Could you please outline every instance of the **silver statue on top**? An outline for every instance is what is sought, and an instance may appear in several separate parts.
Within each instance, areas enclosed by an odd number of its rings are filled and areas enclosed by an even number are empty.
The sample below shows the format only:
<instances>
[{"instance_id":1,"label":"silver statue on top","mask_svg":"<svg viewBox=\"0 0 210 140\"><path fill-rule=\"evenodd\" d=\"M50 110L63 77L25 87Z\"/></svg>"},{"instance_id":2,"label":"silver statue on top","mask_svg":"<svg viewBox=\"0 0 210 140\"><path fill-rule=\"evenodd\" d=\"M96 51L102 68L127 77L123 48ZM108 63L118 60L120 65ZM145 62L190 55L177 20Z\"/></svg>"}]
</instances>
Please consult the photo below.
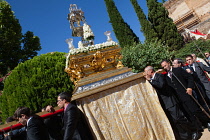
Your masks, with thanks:
<instances>
[{"instance_id":1,"label":"silver statue on top","mask_svg":"<svg viewBox=\"0 0 210 140\"><path fill-rule=\"evenodd\" d=\"M73 30L72 35L72 36L77 37L82 37L83 33L83 31L82 27L85 22L84 12L80 9L78 9L76 4L70 4L70 8L69 9L70 13L68 15L67 19L68 19L70 23L70 28Z\"/></svg>"}]
</instances>

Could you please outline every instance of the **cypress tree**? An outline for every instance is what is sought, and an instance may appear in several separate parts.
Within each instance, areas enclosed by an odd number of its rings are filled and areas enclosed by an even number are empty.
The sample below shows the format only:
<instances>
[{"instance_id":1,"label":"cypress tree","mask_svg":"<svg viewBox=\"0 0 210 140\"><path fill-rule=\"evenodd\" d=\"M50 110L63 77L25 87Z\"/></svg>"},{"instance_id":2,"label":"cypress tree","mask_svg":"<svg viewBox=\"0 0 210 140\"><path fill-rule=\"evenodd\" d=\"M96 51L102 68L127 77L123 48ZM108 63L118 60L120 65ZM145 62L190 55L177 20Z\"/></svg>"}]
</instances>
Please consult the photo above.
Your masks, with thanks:
<instances>
[{"instance_id":1,"label":"cypress tree","mask_svg":"<svg viewBox=\"0 0 210 140\"><path fill-rule=\"evenodd\" d=\"M25 106L29 107L36 112L40 112L42 108L49 104L54 106L58 105L56 103L57 96L60 92L67 91L73 91L73 84L70 80L70 78L64 70L65 66L65 62L66 58L64 53L54 52L56 53L51 53L45 54L38 56L36 56L32 59L28 60L23 63L20 63L12 72L5 81L5 85L3 93L0 97L0 106L2 113L2 119L4 120L8 117L12 115L17 108L21 106Z\"/></svg>"},{"instance_id":2,"label":"cypress tree","mask_svg":"<svg viewBox=\"0 0 210 140\"><path fill-rule=\"evenodd\" d=\"M136 13L141 26L141 30L143 33L145 38L145 42L150 42L148 41L156 40L157 38L157 34L152 27L151 23L148 20L142 9L138 3L137 0L130 0L134 8Z\"/></svg>"},{"instance_id":3,"label":"cypress tree","mask_svg":"<svg viewBox=\"0 0 210 140\"><path fill-rule=\"evenodd\" d=\"M129 25L125 22L118 10L113 0L104 0L106 5L108 14L110 19L110 23L112 24L113 30L117 39L118 39L119 43L122 48L126 46L130 46L134 44L132 43L138 43L140 42L138 37L136 35L132 30Z\"/></svg>"},{"instance_id":4,"label":"cypress tree","mask_svg":"<svg viewBox=\"0 0 210 140\"><path fill-rule=\"evenodd\" d=\"M172 19L168 17L168 11L164 8L162 3L157 2L157 0L147 0L148 12L148 19L151 23L152 24L154 29L162 43L169 46L169 50L178 50L183 47L184 42L182 37L178 32L175 24L174 24Z\"/></svg>"}]
</instances>

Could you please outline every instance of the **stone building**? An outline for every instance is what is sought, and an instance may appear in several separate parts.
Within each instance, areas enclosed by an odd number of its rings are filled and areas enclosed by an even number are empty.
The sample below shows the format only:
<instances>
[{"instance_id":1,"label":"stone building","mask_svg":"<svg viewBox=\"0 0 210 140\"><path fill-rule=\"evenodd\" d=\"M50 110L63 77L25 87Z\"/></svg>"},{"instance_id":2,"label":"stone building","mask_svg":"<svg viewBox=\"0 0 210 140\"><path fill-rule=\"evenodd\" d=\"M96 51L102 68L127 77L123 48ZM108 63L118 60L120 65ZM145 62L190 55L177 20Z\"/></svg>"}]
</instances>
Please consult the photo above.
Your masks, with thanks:
<instances>
[{"instance_id":1,"label":"stone building","mask_svg":"<svg viewBox=\"0 0 210 140\"><path fill-rule=\"evenodd\" d=\"M196 29L200 31L201 33L206 34L210 31L210 0L169 0L164 3L164 7L168 10L169 14L169 17L171 17L176 25L178 30L181 34L184 33L185 29L195 30Z\"/></svg>"}]
</instances>

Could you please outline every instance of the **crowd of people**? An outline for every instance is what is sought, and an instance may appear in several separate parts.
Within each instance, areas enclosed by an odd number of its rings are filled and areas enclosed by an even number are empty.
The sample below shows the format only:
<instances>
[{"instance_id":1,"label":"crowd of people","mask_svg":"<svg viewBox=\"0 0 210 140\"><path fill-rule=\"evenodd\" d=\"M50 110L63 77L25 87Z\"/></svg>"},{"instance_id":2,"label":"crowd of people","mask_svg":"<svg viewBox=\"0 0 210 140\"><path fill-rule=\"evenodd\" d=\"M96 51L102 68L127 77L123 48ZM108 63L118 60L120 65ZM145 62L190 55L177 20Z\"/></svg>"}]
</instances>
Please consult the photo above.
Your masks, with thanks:
<instances>
[{"instance_id":1,"label":"crowd of people","mask_svg":"<svg viewBox=\"0 0 210 140\"><path fill-rule=\"evenodd\" d=\"M14 116L7 118L12 121L16 120L24 126L23 128L14 130L9 132L9 133L4 134L4 138L1 139L4 140L92 140L94 139L92 133L84 115L79 109L73 101L71 103L71 93L67 92L63 92L58 95L57 101L57 105L61 108L65 108L63 114L59 114L43 120L40 116L32 114L30 108L26 107L20 107L15 111ZM48 106L42 109L42 111L54 112L55 111L53 107L49 105Z\"/></svg>"},{"instance_id":2,"label":"crowd of people","mask_svg":"<svg viewBox=\"0 0 210 140\"><path fill-rule=\"evenodd\" d=\"M197 140L201 137L204 130L206 127L210 132L210 111L209 107L210 103L210 79L207 74L210 73L210 67L209 65L210 57L209 53L205 53L207 61L201 61L201 59L197 58L195 54L187 55L185 61L181 59L177 58L173 60L172 64L167 60L163 60L160 64L163 69L157 70L156 72L152 66L147 66L144 70L144 76L156 90L162 107L172 127L176 140ZM2 140L90 140L94 139L89 126L83 113L78 108L75 103L76 102L71 101L71 93L67 92L61 92L57 98L57 104L60 108L64 108L64 114L58 114L44 120L40 116L32 114L30 108L26 107L20 107L14 112L14 116L8 118L6 122L10 122L16 120L24 126L23 128L11 131L11 132L4 134L4 138L0 138ZM43 111L52 112L56 111L49 105L41 110Z\"/></svg>"},{"instance_id":3,"label":"crowd of people","mask_svg":"<svg viewBox=\"0 0 210 140\"><path fill-rule=\"evenodd\" d=\"M156 90L162 107L170 122L177 140L198 140L202 135L205 127L210 131L210 111L209 107L210 103L210 79L208 74L210 71L208 57L210 60L209 53L205 53L207 59L206 59L205 63L199 62L199 60L195 54L187 55L185 61L179 58L175 58L172 62L172 66L168 60L163 60L160 64L163 69L159 69L156 72L152 66L147 66L144 70L144 76Z\"/></svg>"}]
</instances>

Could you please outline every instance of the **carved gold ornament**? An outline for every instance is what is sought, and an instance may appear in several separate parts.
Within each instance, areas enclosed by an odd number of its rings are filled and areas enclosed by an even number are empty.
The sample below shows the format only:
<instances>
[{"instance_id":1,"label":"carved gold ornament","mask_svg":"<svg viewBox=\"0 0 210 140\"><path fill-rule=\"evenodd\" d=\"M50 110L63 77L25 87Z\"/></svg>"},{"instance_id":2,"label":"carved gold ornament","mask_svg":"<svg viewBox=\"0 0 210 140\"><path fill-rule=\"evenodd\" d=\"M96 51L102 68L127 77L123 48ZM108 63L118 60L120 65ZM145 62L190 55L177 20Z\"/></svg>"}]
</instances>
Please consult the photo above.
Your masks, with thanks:
<instances>
[{"instance_id":1,"label":"carved gold ornament","mask_svg":"<svg viewBox=\"0 0 210 140\"><path fill-rule=\"evenodd\" d=\"M74 55L70 55L69 59L69 63L67 68L65 70L68 74L70 77L71 81L73 81L76 85L78 81L87 76L99 73L110 70L123 68L124 67L121 61L120 60L122 57L120 53L121 48L117 46L112 46L114 47L107 48L100 50L87 52L85 53L81 53Z\"/></svg>"}]
</instances>

